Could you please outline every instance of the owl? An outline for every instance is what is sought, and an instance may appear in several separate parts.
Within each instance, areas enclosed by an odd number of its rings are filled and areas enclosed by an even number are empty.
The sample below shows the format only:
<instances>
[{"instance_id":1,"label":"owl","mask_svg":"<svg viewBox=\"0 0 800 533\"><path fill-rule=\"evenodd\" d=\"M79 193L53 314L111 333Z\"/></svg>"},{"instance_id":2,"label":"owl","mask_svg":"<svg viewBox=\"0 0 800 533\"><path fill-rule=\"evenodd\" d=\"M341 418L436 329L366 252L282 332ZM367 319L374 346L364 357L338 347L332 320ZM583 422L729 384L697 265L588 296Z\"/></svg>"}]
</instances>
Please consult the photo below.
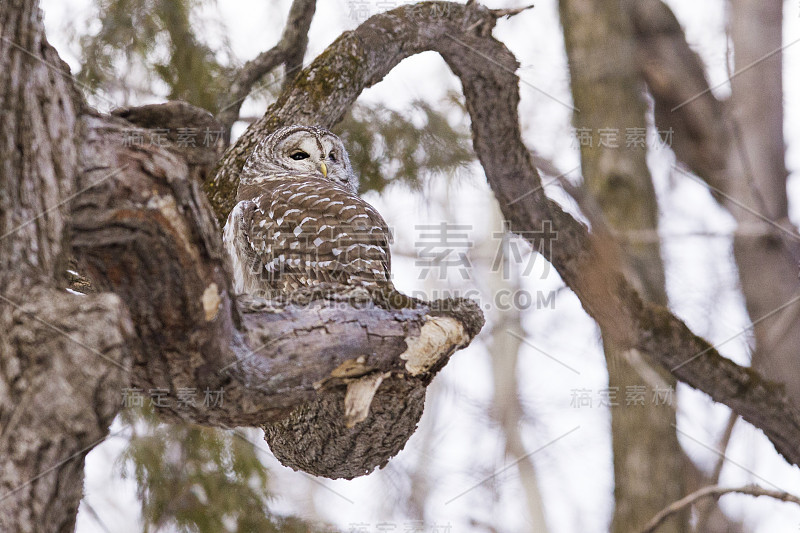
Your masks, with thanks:
<instances>
[{"instance_id":1,"label":"owl","mask_svg":"<svg viewBox=\"0 0 800 533\"><path fill-rule=\"evenodd\" d=\"M235 206L228 218L224 229L223 242L232 262L235 292L270 297L323 283L333 283L371 287L390 286L390 233L382 215L357 195L358 181L342 142L336 135L320 127L294 125L278 129L262 140L245 163L240 179Z\"/></svg>"}]
</instances>

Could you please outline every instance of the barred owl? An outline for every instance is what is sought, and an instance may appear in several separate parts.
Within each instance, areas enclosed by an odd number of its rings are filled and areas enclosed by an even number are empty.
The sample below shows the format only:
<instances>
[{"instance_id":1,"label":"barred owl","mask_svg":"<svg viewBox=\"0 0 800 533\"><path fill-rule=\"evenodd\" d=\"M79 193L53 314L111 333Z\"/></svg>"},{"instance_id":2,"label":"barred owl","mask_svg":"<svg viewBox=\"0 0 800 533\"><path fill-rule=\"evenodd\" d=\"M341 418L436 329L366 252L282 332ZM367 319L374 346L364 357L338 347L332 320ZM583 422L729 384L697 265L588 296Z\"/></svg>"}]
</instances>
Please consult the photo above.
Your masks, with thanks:
<instances>
[{"instance_id":1,"label":"barred owl","mask_svg":"<svg viewBox=\"0 0 800 533\"><path fill-rule=\"evenodd\" d=\"M357 195L358 181L341 140L334 134L320 127L293 125L276 130L260 142L244 166L237 194L237 203L227 219L222 240L232 260L235 292L270 296L326 282L373 287L390 284L390 236L386 223L378 212Z\"/></svg>"}]
</instances>

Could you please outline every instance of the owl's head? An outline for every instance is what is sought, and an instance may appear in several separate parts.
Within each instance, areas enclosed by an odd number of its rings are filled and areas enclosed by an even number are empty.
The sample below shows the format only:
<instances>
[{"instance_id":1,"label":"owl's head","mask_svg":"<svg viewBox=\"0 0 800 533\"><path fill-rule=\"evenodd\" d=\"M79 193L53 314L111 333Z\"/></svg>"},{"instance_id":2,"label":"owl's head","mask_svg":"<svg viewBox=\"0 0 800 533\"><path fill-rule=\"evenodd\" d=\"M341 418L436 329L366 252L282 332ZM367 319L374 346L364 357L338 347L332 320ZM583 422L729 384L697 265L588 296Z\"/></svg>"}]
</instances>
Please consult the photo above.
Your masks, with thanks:
<instances>
[{"instance_id":1,"label":"owl's head","mask_svg":"<svg viewBox=\"0 0 800 533\"><path fill-rule=\"evenodd\" d=\"M265 175L279 171L289 171L315 175L341 185L356 194L358 187L358 180L352 169L348 155L340 138L324 128L316 126L293 125L277 129L261 141L245 164L244 171L245 175Z\"/></svg>"}]
</instances>

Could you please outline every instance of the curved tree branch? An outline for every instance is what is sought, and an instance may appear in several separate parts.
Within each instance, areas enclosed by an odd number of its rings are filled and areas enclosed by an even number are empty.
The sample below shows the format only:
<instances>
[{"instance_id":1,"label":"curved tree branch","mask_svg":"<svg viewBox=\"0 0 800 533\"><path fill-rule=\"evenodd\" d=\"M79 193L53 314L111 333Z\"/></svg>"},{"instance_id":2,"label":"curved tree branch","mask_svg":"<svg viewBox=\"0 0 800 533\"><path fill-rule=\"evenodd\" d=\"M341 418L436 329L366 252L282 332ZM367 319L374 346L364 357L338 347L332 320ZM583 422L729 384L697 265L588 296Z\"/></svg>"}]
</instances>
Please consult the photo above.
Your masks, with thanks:
<instances>
[{"instance_id":1,"label":"curved tree branch","mask_svg":"<svg viewBox=\"0 0 800 533\"><path fill-rule=\"evenodd\" d=\"M617 0L559 0L559 11L567 54L574 105L582 111L573 114L572 122L576 128L597 134L607 131L619 132L646 131L646 105L641 96L641 81L636 62L631 23ZM682 453L675 429L676 411L666 404L660 408L630 409L624 405L610 405L615 505L610 529L611 533L630 533L662 508L685 493ZM584 189L599 209L599 216L590 217L594 235L599 235L600 219L607 222L607 239L615 233L629 231L656 231L658 227L658 202L648 167L646 149L631 150L599 143L581 143L580 150ZM619 242L622 272L645 300L664 306L668 301L660 240L648 243ZM674 378L661 367L652 368L653 364L649 354L639 351L632 357L629 349L615 345L601 328L610 390L630 390L647 375L673 389L676 384ZM684 533L688 517L677 517L664 527L663 533ZM642 491L642 485L659 482L663 489L658 491ZM640 461L641 457L659 457L659 461Z\"/></svg>"},{"instance_id":2,"label":"curved tree branch","mask_svg":"<svg viewBox=\"0 0 800 533\"><path fill-rule=\"evenodd\" d=\"M521 139L517 111L519 98L516 60L504 45L491 37L496 14L473 3L463 6L442 2L426 2L374 16L352 32L345 33L308 67L260 120L254 123L223 157L213 178L204 184L217 217L223 221L233 204L239 171L258 140L267 132L287 122L329 125L336 123L362 90L381 80L399 61L420 51L433 50L439 52L462 83L472 126L475 151L512 230L541 236L550 233L549 247L532 242L555 267L564 281L578 296L586 310L620 346L645 351L680 380L710 395L715 400L727 405L765 433L789 463L800 465L800 415L780 386L720 355L711 344L697 336L665 307L644 302L621 274L616 255L605 240L595 238L588 230L544 194L538 174Z\"/></svg>"},{"instance_id":3,"label":"curved tree branch","mask_svg":"<svg viewBox=\"0 0 800 533\"><path fill-rule=\"evenodd\" d=\"M463 301L445 301L438 306L412 300L396 293L372 295L358 290L344 292L337 286L293 295L292 302L236 300L230 291L230 278L219 232L198 183L187 178L187 164L175 151L155 146L124 145L133 127L123 120L86 113L79 186L87 190L73 202L73 248L81 266L100 290L111 290L126 301L138 338L130 381L134 389L167 391L171 401L157 407L161 415L220 426L275 424L299 406L319 401L324 405L343 404L325 396L341 393L352 377L376 374L388 378L379 390L372 418L355 428L348 427L344 416L329 408L321 419L328 428L340 428L344 439L375 442L369 435L382 431L393 436L384 448L376 445L364 451L363 461L353 454L343 463L332 449L323 464L305 470L336 477L362 475L395 454L413 432L422 406L420 393L453 352L468 343L482 327L482 316L474 303ZM175 402L179 390L224 391L224 401L217 404ZM416 394L398 394L397 378ZM435 337L436 343L416 350L416 343ZM105 178L118 168L125 181ZM405 425L396 419L404 413L409 413ZM172 104L165 104L167 116Z\"/></svg>"},{"instance_id":4,"label":"curved tree branch","mask_svg":"<svg viewBox=\"0 0 800 533\"><path fill-rule=\"evenodd\" d=\"M483 325L481 312L470 302L451 301L437 307L394 294L371 295L329 287L290 302L261 302L233 300L219 231L196 179L208 169L208 162L158 145L130 142L131 137L147 134L120 118L101 116L87 109L54 50L45 42L40 14L33 0L16 0L0 7L2 38L2 140L0 274L0 354L0 529L12 531L70 530L81 494L83 456L103 439L128 387L163 390L171 400L157 409L168 416L222 426L268 424L284 419L299 406L315 402L330 411L326 426L346 429L334 442L370 442L370 447L323 450L333 459L316 467L319 474L350 477L364 474L396 453L411 435L421 412L425 386L455 350L467 344ZM363 376L382 381L367 422L350 429L340 422L343 391L351 380ZM57 288L71 251L99 289L114 292L86 296L70 295ZM224 392L224 399L214 404L175 403L182 390ZM138 109L118 113L144 125L151 110ZM170 112L183 113L187 109L168 105ZM292 437L290 425L281 437Z\"/></svg>"}]
</instances>

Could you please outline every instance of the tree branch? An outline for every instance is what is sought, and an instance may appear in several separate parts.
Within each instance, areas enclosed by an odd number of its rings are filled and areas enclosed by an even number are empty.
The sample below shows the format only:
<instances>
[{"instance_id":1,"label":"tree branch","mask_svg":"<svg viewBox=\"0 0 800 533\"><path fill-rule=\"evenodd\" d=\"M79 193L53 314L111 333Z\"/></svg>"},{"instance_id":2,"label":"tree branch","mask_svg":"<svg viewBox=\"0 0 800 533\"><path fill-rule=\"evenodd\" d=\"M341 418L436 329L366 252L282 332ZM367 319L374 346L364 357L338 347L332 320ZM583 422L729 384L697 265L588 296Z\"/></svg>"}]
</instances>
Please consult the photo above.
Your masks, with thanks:
<instances>
[{"instance_id":1,"label":"tree branch","mask_svg":"<svg viewBox=\"0 0 800 533\"><path fill-rule=\"evenodd\" d=\"M681 512L698 501L705 498L717 498L723 495L733 493L738 493L757 497L762 496L770 497L781 501L795 503L800 505L800 498L786 492L765 489L755 485L748 485L741 487L729 488L718 486L708 486L698 490L671 504L654 516L650 522L642 529L640 533L652 533L669 517L674 514Z\"/></svg>"},{"instance_id":2,"label":"tree branch","mask_svg":"<svg viewBox=\"0 0 800 533\"><path fill-rule=\"evenodd\" d=\"M177 147L131 141L149 135L121 118L101 116L86 108L54 51L45 43L36 5L19 0L1 10L6 81L3 99L5 137L2 207L3 253L0 289L12 295L27 287L25 306L5 296L1 307L3 356L0 418L3 422L2 458L3 529L27 531L44 522L59 530L71 527L80 495L83 455L104 437L128 387L163 391L169 400L157 409L166 416L221 426L285 423L267 429L276 437L272 450L291 464L293 456L323 442L321 454L306 454L304 469L333 477L361 475L386 462L411 437L422 410L425 387L455 350L466 345L482 326L482 314L472 302L449 301L441 305L420 303L397 294L370 295L335 287L304 295L292 302L236 301L230 292L229 275L219 233L197 180L208 170L209 161ZM348 429L340 412L349 380L368 375L382 380L366 422ZM62 272L71 249L98 289L114 292L84 297L50 290L57 272ZM117 114L152 128L166 117L185 126L210 118L179 104L120 110ZM341 433L322 436L286 417L302 405L318 408L320 426ZM217 391L225 397L212 405L179 401L181 391ZM63 402L44 407L42 400L53 397L53 386L71 406L56 414ZM55 418L74 424L49 437L45 434ZM115 364L111 371L90 360L97 356ZM47 378L47 387L31 388L33 378ZM55 498L53 489L62 484L71 487ZM71 350L64 339L74 341L85 350ZM91 427L71 414L89 417ZM43 371L38 361L47 361L51 366ZM69 201L71 211L56 209ZM44 59L29 50L44 50Z\"/></svg>"},{"instance_id":3,"label":"tree branch","mask_svg":"<svg viewBox=\"0 0 800 533\"><path fill-rule=\"evenodd\" d=\"M713 399L729 406L750 422L763 430L783 456L794 465L799 461L800 416L779 385L766 380L752 370L742 367L723 357L709 343L693 334L684 323L661 306L644 302L620 273L613 251L607 249L605 241L594 239L584 227L544 195L538 175L521 140L517 117L518 89L513 72L517 65L505 46L492 39L463 35L444 38L440 52L462 82L471 118L475 148L512 231L527 231L540 236L550 222L555 232L551 246L539 249L555 267L564 281L576 294L589 314L623 346L635 347L651 355L680 380L709 394ZM492 58L477 65L478 58Z\"/></svg>"},{"instance_id":4,"label":"tree branch","mask_svg":"<svg viewBox=\"0 0 800 533\"><path fill-rule=\"evenodd\" d=\"M567 54L574 105L582 111L573 114L574 126L595 135L604 131L646 131L646 106L641 96L641 81L636 62L632 26L618 1L560 0L559 10ZM650 406L646 409L631 409L624 405L611 405L611 437L615 484L614 493L615 506L610 529L612 533L628 533L647 521L652 515L685 493L681 449L676 432L676 412L670 405ZM608 242L614 233L622 231L655 231L658 226L658 205L644 149L621 149L621 145L605 146L601 143L581 143L580 150L584 187L598 209L596 217L589 214L594 236L604 233ZM622 241L607 246L619 246L620 267L626 278L646 301L666 306L668 301L660 241L631 243ZM647 375L671 388L676 387L675 379L653 361L648 353L615 344L601 328L610 390L631 390ZM664 533L683 533L688 517L677 517L664 527ZM658 491L642 491L642 484L659 483L664 487ZM640 457L659 457L658 461L640 461Z\"/></svg>"},{"instance_id":5,"label":"tree branch","mask_svg":"<svg viewBox=\"0 0 800 533\"><path fill-rule=\"evenodd\" d=\"M54 51L45 43L39 15L32 1L15 0L0 7L3 54L3 113L4 142L0 228L21 232L1 243L0 289L27 296L36 313L50 305L58 314L45 320L65 332L74 327L84 348L107 356L127 370L110 374L99 364L87 369L83 359L47 359L45 330L27 327L13 304L3 301L0 339L3 355L0 407L2 457L21 458L22 467L2 469L2 488L17 490L30 472L43 474L25 486L29 503L1 525L8 530L34 530L36 523L63 530L74 520L81 468L68 458L81 456L105 435L121 385L165 389L173 400L180 390L225 390L224 402L217 405L165 405L159 411L178 418L225 426L277 422L268 429L275 453L291 464L333 477L363 474L398 451L408 439L419 415L425 385L456 349L467 344L482 326L482 316L473 302L453 301L439 307L396 296L322 289L291 303L233 299L215 216L223 215L233 200L239 168L260 136L282 122L334 124L364 88L378 81L404 57L428 49L439 51L463 83L473 127L475 148L506 216L514 229L540 232L550 223L559 234L551 249L542 250L595 319L627 345L649 351L680 378L725 402L763 430L789 461L799 462L800 422L780 391L756 374L727 360L663 308L644 304L619 273L612 254L541 192L539 177L520 138L517 110L516 60L505 47L489 35L497 17L481 6L432 2L404 7L374 18L342 37L291 85L263 119L253 124L223 159L215 178L206 182L216 211L213 215L183 156L164 148L126 143L130 122L85 111ZM45 420L59 419L58 404L40 409L41 427L26 417L35 410L16 410L21 425L5 424L22 393L8 384L27 389L43 363L76 388L73 426L61 428L67 439L56 449L41 432ZM376 374L386 377L373 403L372 419L353 428L343 427L341 398L349 379ZM49 292L71 246L99 288L118 295L76 296ZM45 452L62 461L42 473L34 459ZM73 193L70 222L58 209ZM304 409L321 414L316 426L308 426ZM30 455L5 454L21 442ZM367 449L376 442L369 428L378 427L378 452ZM45 292L19 291L40 284ZM70 354L60 337L59 354ZM9 41L28 52L11 51ZM66 485L68 494L50 497ZM106 308L80 308L81 302ZM57 378L45 383L59 390Z\"/></svg>"},{"instance_id":6,"label":"tree branch","mask_svg":"<svg viewBox=\"0 0 800 533\"><path fill-rule=\"evenodd\" d=\"M227 133L238 118L241 105L250 93L255 83L279 65L284 64L285 70L284 87L293 80L302 65L303 60L308 43L308 32L316 7L316 0L294 0L290 9L285 28L280 40L274 47L260 54L255 58L249 61L238 71L229 91L222 102L217 117Z\"/></svg>"},{"instance_id":7,"label":"tree branch","mask_svg":"<svg viewBox=\"0 0 800 533\"><path fill-rule=\"evenodd\" d=\"M285 50L283 90L289 86L302 68L309 40L308 35L310 26L316 7L316 0L295 0L291 6L287 21L281 41Z\"/></svg>"}]
</instances>

